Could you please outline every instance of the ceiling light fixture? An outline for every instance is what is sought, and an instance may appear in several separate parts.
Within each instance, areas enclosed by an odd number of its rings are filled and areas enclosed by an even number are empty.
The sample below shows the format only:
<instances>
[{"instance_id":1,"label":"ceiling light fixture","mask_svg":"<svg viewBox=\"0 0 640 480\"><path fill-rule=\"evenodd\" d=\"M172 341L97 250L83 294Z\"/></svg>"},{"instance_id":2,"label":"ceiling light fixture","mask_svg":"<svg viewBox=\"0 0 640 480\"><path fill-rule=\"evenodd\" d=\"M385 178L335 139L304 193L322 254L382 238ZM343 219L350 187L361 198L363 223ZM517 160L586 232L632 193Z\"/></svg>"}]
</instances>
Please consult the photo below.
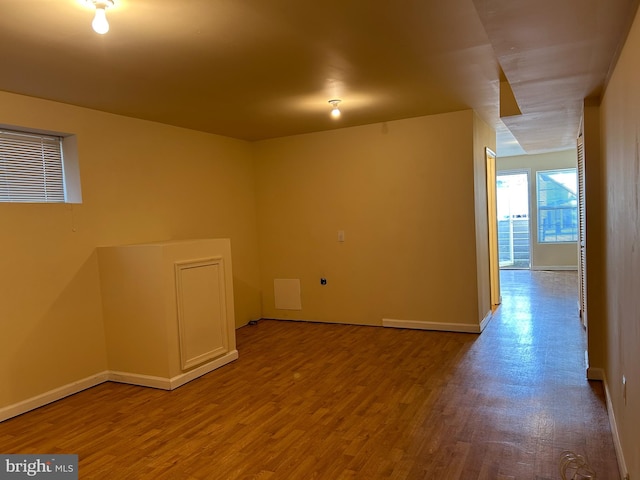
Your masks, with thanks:
<instances>
[{"instance_id":1,"label":"ceiling light fixture","mask_svg":"<svg viewBox=\"0 0 640 480\"><path fill-rule=\"evenodd\" d=\"M94 18L92 22L92 27L95 32L101 34L106 34L109 30L109 24L106 17L106 9L114 5L114 0L86 0L87 3L95 7L95 14Z\"/></svg>"},{"instance_id":2,"label":"ceiling light fixture","mask_svg":"<svg viewBox=\"0 0 640 480\"><path fill-rule=\"evenodd\" d=\"M332 105L331 116L334 118L339 118L341 114L341 112L338 106L341 101L342 100L336 99L332 99L334 100L329 100L329 102L328 103Z\"/></svg>"}]
</instances>

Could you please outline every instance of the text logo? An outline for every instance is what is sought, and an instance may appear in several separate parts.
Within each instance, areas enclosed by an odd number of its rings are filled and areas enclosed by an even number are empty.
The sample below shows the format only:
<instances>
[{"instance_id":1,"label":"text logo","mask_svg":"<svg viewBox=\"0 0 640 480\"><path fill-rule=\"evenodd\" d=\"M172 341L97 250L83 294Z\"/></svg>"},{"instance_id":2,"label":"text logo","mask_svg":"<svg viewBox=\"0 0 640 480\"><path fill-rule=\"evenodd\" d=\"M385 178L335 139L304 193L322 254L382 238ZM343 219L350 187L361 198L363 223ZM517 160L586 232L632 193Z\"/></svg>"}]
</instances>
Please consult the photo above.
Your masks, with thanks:
<instances>
[{"instance_id":1,"label":"text logo","mask_svg":"<svg viewBox=\"0 0 640 480\"><path fill-rule=\"evenodd\" d=\"M27 454L23 455L15 454L0 454L0 480L36 479L45 480L78 480L78 456L69 454L58 455L50 454Z\"/></svg>"}]
</instances>

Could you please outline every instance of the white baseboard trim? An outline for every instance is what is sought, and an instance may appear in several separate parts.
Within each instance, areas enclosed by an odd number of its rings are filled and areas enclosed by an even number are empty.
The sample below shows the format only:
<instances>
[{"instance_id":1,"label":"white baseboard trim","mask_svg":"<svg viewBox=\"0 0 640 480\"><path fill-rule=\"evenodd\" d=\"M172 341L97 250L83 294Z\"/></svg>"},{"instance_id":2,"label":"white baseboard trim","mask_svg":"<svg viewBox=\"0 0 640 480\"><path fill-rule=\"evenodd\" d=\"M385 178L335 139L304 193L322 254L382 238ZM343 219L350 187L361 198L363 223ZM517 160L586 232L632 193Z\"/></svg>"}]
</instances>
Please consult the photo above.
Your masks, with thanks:
<instances>
[{"instance_id":1,"label":"white baseboard trim","mask_svg":"<svg viewBox=\"0 0 640 480\"><path fill-rule=\"evenodd\" d=\"M238 359L238 351L234 350L194 369L171 378L168 378L116 371L105 371L54 389L23 401L0 408L0 422L38 408L100 384L109 381L167 390L173 390L197 378Z\"/></svg>"},{"instance_id":2,"label":"white baseboard trim","mask_svg":"<svg viewBox=\"0 0 640 480\"><path fill-rule=\"evenodd\" d=\"M578 269L577 265L575 266L533 266L529 269L536 271L577 271Z\"/></svg>"},{"instance_id":3,"label":"white baseboard trim","mask_svg":"<svg viewBox=\"0 0 640 480\"><path fill-rule=\"evenodd\" d=\"M36 396L5 407L0 408L0 422L27 412L69 396L107 381L109 376L109 372L105 371L65 385Z\"/></svg>"},{"instance_id":4,"label":"white baseboard trim","mask_svg":"<svg viewBox=\"0 0 640 480\"><path fill-rule=\"evenodd\" d=\"M145 375L126 372L110 371L108 380L114 382L167 390L173 390L195 379L223 366L238 358L238 351L234 350L224 355L191 370L170 378Z\"/></svg>"},{"instance_id":5,"label":"white baseboard trim","mask_svg":"<svg viewBox=\"0 0 640 480\"><path fill-rule=\"evenodd\" d=\"M195 368L189 371L173 377L169 381L170 389L172 390L181 386L195 379L221 367L239 358L238 352L237 350L233 350L220 357L217 358L205 364Z\"/></svg>"},{"instance_id":6,"label":"white baseboard trim","mask_svg":"<svg viewBox=\"0 0 640 480\"><path fill-rule=\"evenodd\" d=\"M110 371L108 381L152 388L167 390L171 390L170 385L170 379L168 378L126 372L114 371Z\"/></svg>"},{"instance_id":7,"label":"white baseboard trim","mask_svg":"<svg viewBox=\"0 0 640 480\"><path fill-rule=\"evenodd\" d=\"M483 319L480 324L480 332L484 331L490 320L492 319L493 313L491 310L489 310Z\"/></svg>"},{"instance_id":8,"label":"white baseboard trim","mask_svg":"<svg viewBox=\"0 0 640 480\"><path fill-rule=\"evenodd\" d=\"M444 331L464 333L481 333L481 325L469 324L460 324L444 323L420 321L410 320L382 319L383 327L413 329L423 330Z\"/></svg>"},{"instance_id":9,"label":"white baseboard trim","mask_svg":"<svg viewBox=\"0 0 640 480\"><path fill-rule=\"evenodd\" d=\"M618 430L614 412L607 380L604 370L598 369L593 370L601 370L602 379L604 387L608 416L618 463L619 470L622 478L628 478L628 471L627 469L621 442Z\"/></svg>"}]
</instances>

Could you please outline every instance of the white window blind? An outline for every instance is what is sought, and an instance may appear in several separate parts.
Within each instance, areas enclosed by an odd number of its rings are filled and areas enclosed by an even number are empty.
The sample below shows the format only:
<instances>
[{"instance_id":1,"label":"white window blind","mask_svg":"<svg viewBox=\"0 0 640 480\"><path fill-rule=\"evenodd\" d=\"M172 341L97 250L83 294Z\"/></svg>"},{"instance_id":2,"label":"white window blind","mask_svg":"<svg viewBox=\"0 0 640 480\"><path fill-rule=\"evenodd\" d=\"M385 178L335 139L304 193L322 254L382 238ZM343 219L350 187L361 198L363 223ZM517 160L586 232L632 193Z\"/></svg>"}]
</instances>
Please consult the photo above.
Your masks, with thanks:
<instances>
[{"instance_id":1,"label":"white window blind","mask_svg":"<svg viewBox=\"0 0 640 480\"><path fill-rule=\"evenodd\" d=\"M27 132L21 132L6 130L0 130L0 202L31 202L35 203L48 202L65 202L62 150L62 137L40 135Z\"/></svg>"}]
</instances>

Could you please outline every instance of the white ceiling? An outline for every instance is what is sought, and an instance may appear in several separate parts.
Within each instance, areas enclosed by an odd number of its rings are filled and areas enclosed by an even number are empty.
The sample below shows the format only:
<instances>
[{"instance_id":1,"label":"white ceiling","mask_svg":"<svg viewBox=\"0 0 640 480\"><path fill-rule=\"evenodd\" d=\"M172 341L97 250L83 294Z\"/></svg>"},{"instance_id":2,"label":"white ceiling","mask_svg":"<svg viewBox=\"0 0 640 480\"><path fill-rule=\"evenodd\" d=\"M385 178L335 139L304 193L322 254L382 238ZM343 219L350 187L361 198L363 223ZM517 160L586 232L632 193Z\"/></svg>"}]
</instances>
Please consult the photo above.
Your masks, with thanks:
<instances>
[{"instance_id":1,"label":"white ceiling","mask_svg":"<svg viewBox=\"0 0 640 480\"><path fill-rule=\"evenodd\" d=\"M599 95L637 8L639 0L324 0L115 0L116 5L107 12L112 31L102 37L91 30L92 10L81 0L0 0L0 90L18 93L248 140L255 140L473 108L498 131L498 154L533 153L574 147L584 97ZM500 118L499 102L501 70L510 85L522 114ZM328 99L341 98L343 117L337 121L330 119Z\"/></svg>"}]
</instances>

